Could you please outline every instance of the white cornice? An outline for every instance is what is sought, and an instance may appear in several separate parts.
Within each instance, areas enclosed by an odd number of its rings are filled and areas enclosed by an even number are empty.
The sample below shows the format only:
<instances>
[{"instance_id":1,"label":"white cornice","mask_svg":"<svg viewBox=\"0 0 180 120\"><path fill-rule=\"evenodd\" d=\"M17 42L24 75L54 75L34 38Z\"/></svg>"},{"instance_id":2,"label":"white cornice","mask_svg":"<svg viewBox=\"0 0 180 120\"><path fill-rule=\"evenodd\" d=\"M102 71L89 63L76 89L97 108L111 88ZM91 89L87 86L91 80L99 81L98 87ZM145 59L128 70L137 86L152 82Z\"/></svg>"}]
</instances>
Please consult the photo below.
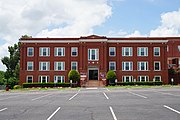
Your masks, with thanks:
<instances>
[{"instance_id":1,"label":"white cornice","mask_svg":"<svg viewBox=\"0 0 180 120\"><path fill-rule=\"evenodd\" d=\"M115 40L99 39L82 39L78 40L20 40L21 43L72 43L87 42L101 42L116 43L166 43L169 41L167 40Z\"/></svg>"},{"instance_id":2,"label":"white cornice","mask_svg":"<svg viewBox=\"0 0 180 120\"><path fill-rule=\"evenodd\" d=\"M79 43L79 41L77 40L48 40L50 41L46 40L20 40L21 43Z\"/></svg>"},{"instance_id":3,"label":"white cornice","mask_svg":"<svg viewBox=\"0 0 180 120\"><path fill-rule=\"evenodd\" d=\"M164 43L168 42L168 40L109 40L108 43Z\"/></svg>"},{"instance_id":4,"label":"white cornice","mask_svg":"<svg viewBox=\"0 0 180 120\"><path fill-rule=\"evenodd\" d=\"M79 42L107 42L109 40L105 39L79 39Z\"/></svg>"}]
</instances>

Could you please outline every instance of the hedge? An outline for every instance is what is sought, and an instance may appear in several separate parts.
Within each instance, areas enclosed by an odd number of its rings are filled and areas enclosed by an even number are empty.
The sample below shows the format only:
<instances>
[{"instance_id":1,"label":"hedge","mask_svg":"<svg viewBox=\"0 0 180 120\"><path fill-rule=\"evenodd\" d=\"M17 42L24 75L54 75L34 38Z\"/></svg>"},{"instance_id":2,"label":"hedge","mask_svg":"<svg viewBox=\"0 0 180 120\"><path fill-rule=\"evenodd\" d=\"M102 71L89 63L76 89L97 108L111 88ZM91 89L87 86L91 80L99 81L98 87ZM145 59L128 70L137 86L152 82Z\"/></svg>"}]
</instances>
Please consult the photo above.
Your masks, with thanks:
<instances>
[{"instance_id":1,"label":"hedge","mask_svg":"<svg viewBox=\"0 0 180 120\"><path fill-rule=\"evenodd\" d=\"M70 87L70 83L23 83L22 87L23 85L23 88L27 88L38 87L43 87L41 88L48 87Z\"/></svg>"},{"instance_id":2,"label":"hedge","mask_svg":"<svg viewBox=\"0 0 180 120\"><path fill-rule=\"evenodd\" d=\"M118 82L117 85L123 85L121 86L130 85L151 85L149 86L153 85L151 86L156 85L162 85L164 83L161 81L156 82L150 81L148 82Z\"/></svg>"}]
</instances>

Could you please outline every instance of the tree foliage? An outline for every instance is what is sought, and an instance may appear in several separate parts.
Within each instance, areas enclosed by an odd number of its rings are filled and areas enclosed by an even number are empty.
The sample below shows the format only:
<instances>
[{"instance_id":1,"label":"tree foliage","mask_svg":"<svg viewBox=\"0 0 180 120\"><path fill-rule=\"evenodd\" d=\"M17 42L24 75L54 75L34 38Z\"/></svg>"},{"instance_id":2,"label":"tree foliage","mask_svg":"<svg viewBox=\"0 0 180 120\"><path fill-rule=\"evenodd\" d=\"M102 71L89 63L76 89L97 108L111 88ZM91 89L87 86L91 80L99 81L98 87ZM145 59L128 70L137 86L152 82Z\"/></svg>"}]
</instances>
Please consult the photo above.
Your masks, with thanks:
<instances>
[{"instance_id":1,"label":"tree foliage","mask_svg":"<svg viewBox=\"0 0 180 120\"><path fill-rule=\"evenodd\" d=\"M115 80L116 78L116 74L113 70L109 70L106 77L107 80Z\"/></svg>"},{"instance_id":2,"label":"tree foliage","mask_svg":"<svg viewBox=\"0 0 180 120\"><path fill-rule=\"evenodd\" d=\"M19 68L20 54L20 43L16 44L13 45L15 46L9 46L8 48L9 56L6 56L1 59L2 62L6 67L7 68L5 74L4 72L4 77L8 83L9 84L13 85L12 86L18 83L19 77L19 70L20 66Z\"/></svg>"},{"instance_id":3,"label":"tree foliage","mask_svg":"<svg viewBox=\"0 0 180 120\"><path fill-rule=\"evenodd\" d=\"M74 84L75 83L80 81L80 76L79 72L75 70L71 70L70 72L69 70L68 76L69 80L72 80Z\"/></svg>"}]
</instances>

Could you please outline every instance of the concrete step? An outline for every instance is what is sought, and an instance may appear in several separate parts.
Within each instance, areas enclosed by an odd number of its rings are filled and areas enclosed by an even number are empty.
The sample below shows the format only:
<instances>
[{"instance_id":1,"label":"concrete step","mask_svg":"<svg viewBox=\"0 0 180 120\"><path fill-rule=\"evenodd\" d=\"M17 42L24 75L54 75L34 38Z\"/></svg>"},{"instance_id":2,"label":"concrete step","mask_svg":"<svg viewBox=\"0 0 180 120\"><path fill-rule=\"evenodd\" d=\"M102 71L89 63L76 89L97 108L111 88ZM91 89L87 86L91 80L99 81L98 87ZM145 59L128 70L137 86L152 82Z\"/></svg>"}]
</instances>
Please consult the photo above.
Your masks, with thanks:
<instances>
[{"instance_id":1,"label":"concrete step","mask_svg":"<svg viewBox=\"0 0 180 120\"><path fill-rule=\"evenodd\" d=\"M104 86L102 81L94 80L90 80L86 82L86 87L103 87Z\"/></svg>"}]
</instances>

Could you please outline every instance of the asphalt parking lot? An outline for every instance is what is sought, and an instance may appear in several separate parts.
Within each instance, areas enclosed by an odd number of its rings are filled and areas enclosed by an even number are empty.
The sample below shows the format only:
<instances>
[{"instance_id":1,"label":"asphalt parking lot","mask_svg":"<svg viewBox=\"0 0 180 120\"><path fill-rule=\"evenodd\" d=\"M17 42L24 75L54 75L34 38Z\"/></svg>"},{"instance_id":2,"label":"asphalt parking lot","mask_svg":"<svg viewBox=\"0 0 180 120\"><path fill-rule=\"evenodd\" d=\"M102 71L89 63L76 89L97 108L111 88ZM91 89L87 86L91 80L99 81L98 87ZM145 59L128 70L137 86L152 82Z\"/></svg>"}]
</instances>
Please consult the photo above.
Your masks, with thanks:
<instances>
[{"instance_id":1,"label":"asphalt parking lot","mask_svg":"<svg viewBox=\"0 0 180 120\"><path fill-rule=\"evenodd\" d=\"M139 89L115 88L111 89L103 88L81 88L78 90L53 90L37 91L15 92L0 92L0 120L180 120L180 87L173 87L171 88L143 88Z\"/></svg>"}]
</instances>

